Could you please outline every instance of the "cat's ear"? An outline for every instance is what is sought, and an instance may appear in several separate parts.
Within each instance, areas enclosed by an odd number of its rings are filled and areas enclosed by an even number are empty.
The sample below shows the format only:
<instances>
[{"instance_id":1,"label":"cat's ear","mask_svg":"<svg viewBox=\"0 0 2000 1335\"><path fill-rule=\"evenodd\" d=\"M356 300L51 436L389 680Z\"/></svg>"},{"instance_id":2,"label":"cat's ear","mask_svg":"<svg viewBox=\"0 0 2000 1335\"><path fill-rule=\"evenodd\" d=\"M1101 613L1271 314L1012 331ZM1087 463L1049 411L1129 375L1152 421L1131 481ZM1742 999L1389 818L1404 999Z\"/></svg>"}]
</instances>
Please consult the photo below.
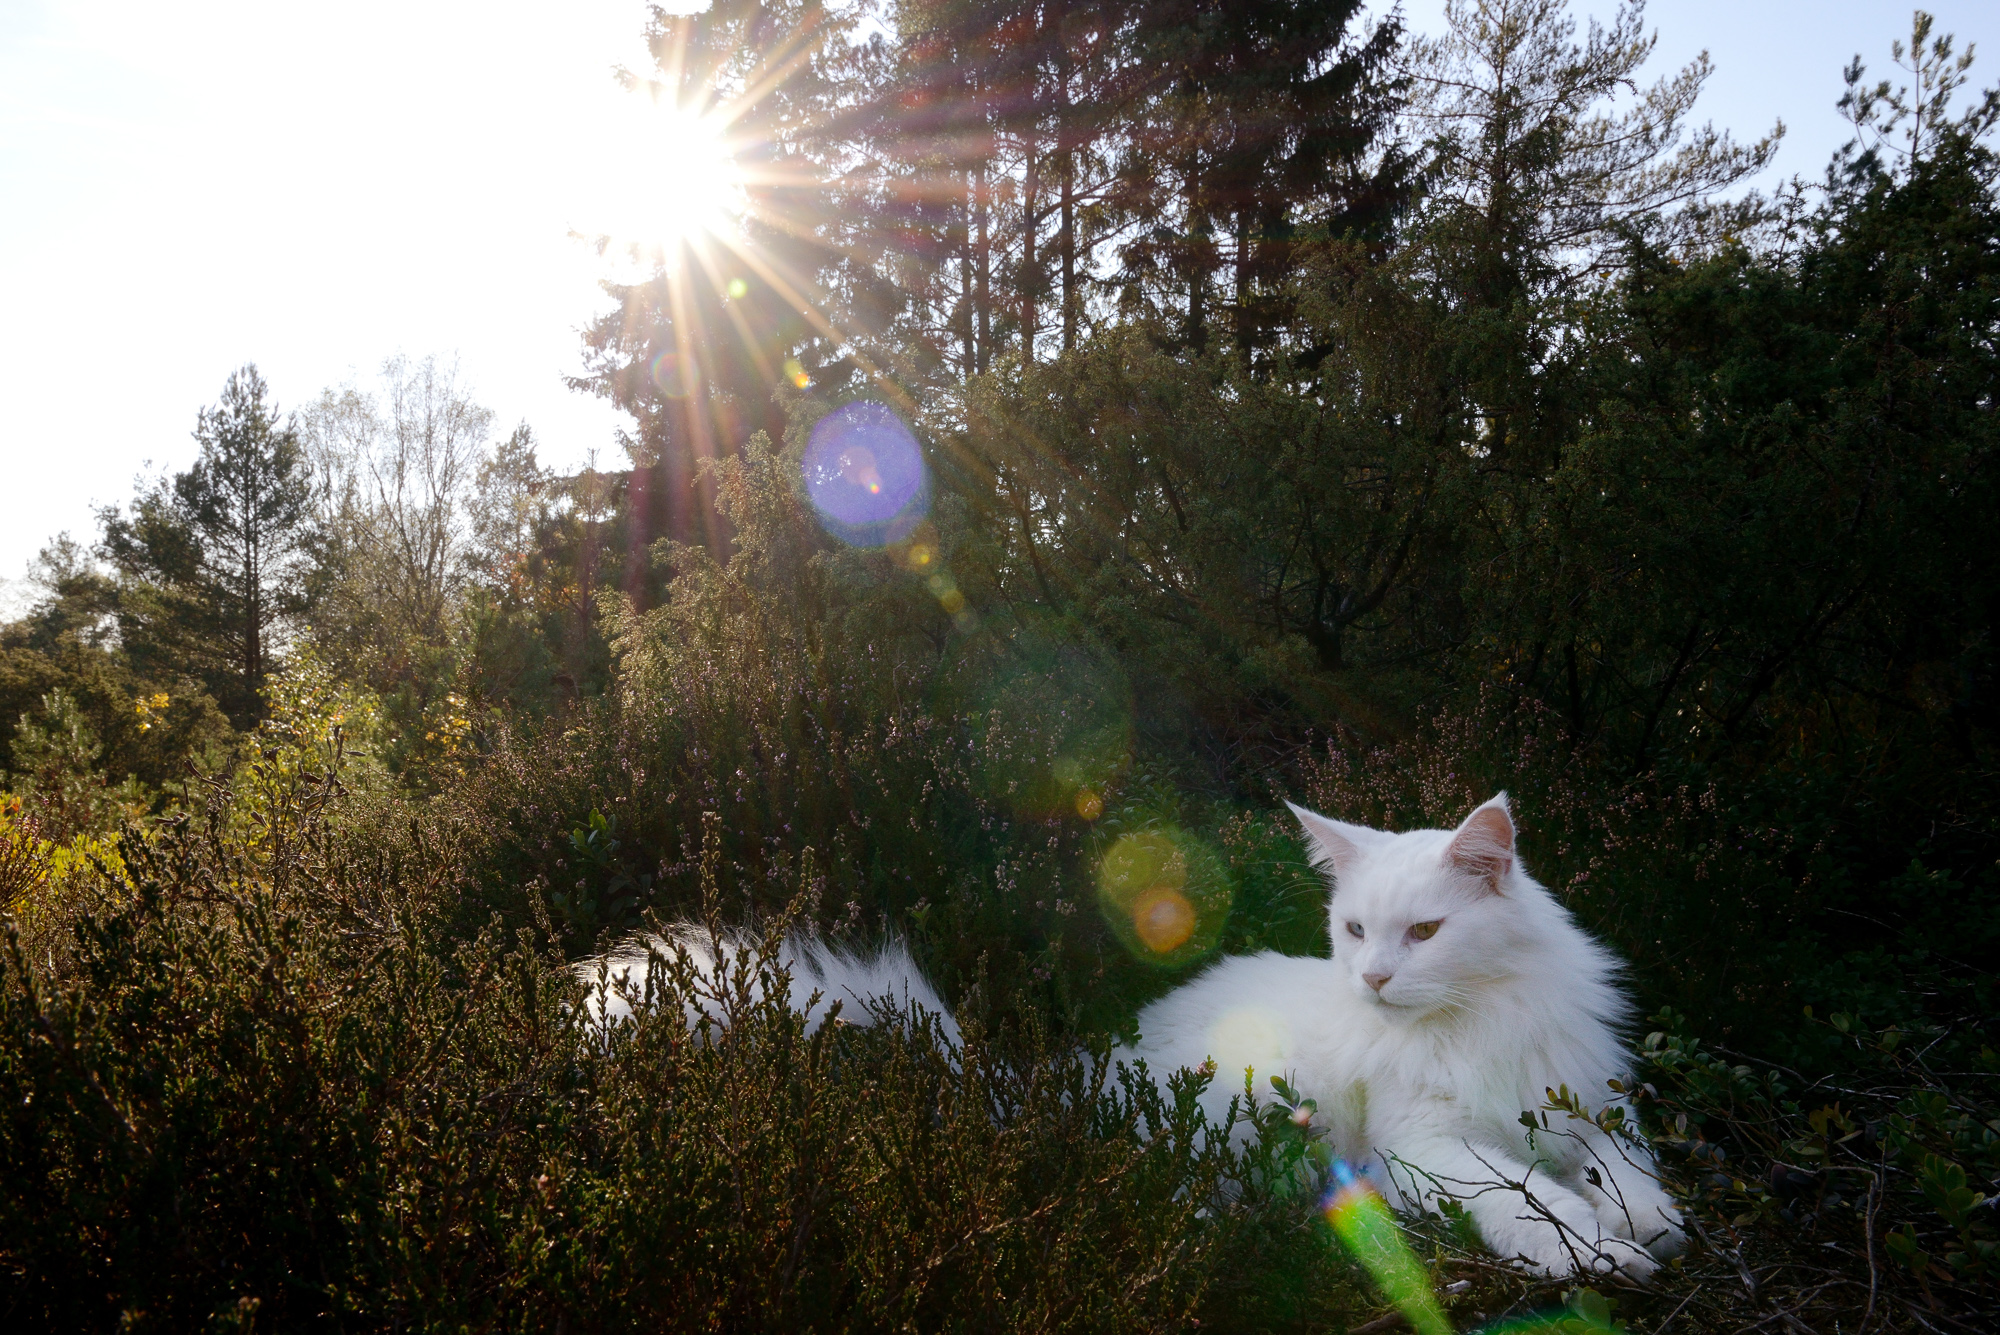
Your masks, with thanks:
<instances>
[{"instance_id":1,"label":"cat's ear","mask_svg":"<svg viewBox=\"0 0 2000 1335\"><path fill-rule=\"evenodd\" d=\"M1289 802L1288 806L1302 827L1314 864L1329 871L1337 878L1347 873L1359 858L1362 850L1375 839L1377 832L1368 828L1334 820Z\"/></svg>"},{"instance_id":2,"label":"cat's ear","mask_svg":"<svg viewBox=\"0 0 2000 1335\"><path fill-rule=\"evenodd\" d=\"M1515 828L1508 809L1507 796L1503 791L1474 810L1456 831L1446 851L1446 861L1457 870L1481 881L1494 893L1499 893L1502 882L1514 863Z\"/></svg>"}]
</instances>

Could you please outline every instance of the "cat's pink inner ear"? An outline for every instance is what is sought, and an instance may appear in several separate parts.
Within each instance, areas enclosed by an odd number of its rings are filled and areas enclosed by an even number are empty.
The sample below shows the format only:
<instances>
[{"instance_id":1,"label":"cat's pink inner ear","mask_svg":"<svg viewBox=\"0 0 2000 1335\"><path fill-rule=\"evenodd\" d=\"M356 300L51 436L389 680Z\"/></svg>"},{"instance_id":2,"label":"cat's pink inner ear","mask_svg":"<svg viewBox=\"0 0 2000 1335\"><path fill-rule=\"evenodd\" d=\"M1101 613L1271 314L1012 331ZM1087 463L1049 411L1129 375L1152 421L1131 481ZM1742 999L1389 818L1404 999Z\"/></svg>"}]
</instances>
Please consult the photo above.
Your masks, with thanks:
<instances>
[{"instance_id":1,"label":"cat's pink inner ear","mask_svg":"<svg viewBox=\"0 0 2000 1335\"><path fill-rule=\"evenodd\" d=\"M1347 826L1292 803L1286 803L1300 824L1317 864L1331 869L1336 876L1344 875L1360 857L1361 848L1358 838L1364 831L1362 827Z\"/></svg>"},{"instance_id":2,"label":"cat's pink inner ear","mask_svg":"<svg viewBox=\"0 0 2000 1335\"><path fill-rule=\"evenodd\" d=\"M1496 893L1513 862L1515 829L1506 805L1506 795L1502 793L1473 811L1458 829L1447 850L1447 859L1455 868L1484 882Z\"/></svg>"}]
</instances>

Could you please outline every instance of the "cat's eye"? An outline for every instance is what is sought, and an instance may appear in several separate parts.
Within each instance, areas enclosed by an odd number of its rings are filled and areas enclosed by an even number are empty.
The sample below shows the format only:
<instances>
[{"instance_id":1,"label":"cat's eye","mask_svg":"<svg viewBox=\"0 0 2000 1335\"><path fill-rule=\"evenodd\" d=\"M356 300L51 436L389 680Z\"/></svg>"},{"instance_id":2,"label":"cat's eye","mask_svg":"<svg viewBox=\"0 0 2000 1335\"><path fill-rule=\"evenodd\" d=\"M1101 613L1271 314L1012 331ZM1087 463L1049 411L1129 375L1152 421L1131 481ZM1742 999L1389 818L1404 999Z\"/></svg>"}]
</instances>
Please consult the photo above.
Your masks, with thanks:
<instances>
[{"instance_id":1,"label":"cat's eye","mask_svg":"<svg viewBox=\"0 0 2000 1335\"><path fill-rule=\"evenodd\" d=\"M1359 939L1364 937L1364 931L1362 926L1358 922L1350 921L1346 924L1347 929L1352 936Z\"/></svg>"},{"instance_id":2,"label":"cat's eye","mask_svg":"<svg viewBox=\"0 0 2000 1335\"><path fill-rule=\"evenodd\" d=\"M1422 941L1430 939L1434 936L1441 925L1441 919L1415 924L1409 928L1409 935L1413 940Z\"/></svg>"}]
</instances>

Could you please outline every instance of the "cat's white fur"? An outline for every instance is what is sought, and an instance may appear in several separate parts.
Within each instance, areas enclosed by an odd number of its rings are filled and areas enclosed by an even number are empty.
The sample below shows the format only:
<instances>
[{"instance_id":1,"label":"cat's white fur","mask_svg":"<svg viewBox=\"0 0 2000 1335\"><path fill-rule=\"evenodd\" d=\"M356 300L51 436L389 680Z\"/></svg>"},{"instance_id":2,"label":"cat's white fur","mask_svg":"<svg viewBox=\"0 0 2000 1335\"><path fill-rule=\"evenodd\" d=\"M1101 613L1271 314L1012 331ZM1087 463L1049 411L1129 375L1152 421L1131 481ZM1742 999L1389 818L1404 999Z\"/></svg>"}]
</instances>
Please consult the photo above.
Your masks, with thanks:
<instances>
[{"instance_id":1,"label":"cat's white fur","mask_svg":"<svg viewBox=\"0 0 2000 1335\"><path fill-rule=\"evenodd\" d=\"M1393 834L1337 821L1294 806L1317 863L1331 878L1332 959L1263 954L1225 959L1140 1012L1138 1043L1120 1055L1143 1058L1155 1073L1214 1062L1218 1072L1205 1097L1213 1117L1244 1089L1245 1072L1267 1099L1272 1075L1282 1075L1319 1106L1315 1116L1337 1154L1359 1165L1404 1209L1460 1201L1490 1249L1549 1273L1616 1268L1641 1277L1683 1244L1678 1212L1644 1149L1583 1120L1550 1112L1547 1130L1527 1131L1520 1115L1542 1107L1548 1090L1567 1084L1593 1110L1620 1102L1607 1082L1629 1076L1629 1057L1619 1032L1631 1013L1614 960L1522 866L1504 793L1475 809L1456 831L1422 830ZM1434 935L1418 940L1411 928L1435 923Z\"/></svg>"},{"instance_id":2,"label":"cat's white fur","mask_svg":"<svg viewBox=\"0 0 2000 1335\"><path fill-rule=\"evenodd\" d=\"M1293 805L1317 863L1331 878L1332 959L1262 954L1224 959L1140 1012L1138 1043L1113 1052L1120 1061L1143 1060L1155 1079L1212 1061L1218 1073L1204 1094L1207 1113L1219 1122L1248 1079L1265 1099L1277 1074L1310 1100L1336 1154L1360 1166L1405 1210L1459 1201L1491 1250L1550 1274L1616 1269L1640 1278L1683 1245L1679 1213L1643 1147L1583 1120L1550 1112L1546 1130L1527 1131L1520 1115L1541 1108L1548 1090L1566 1085L1592 1110L1620 1104L1607 1082L1629 1075L1629 1057L1619 1031L1631 1015L1616 962L1522 866L1504 792L1474 810L1457 829L1389 833L1340 822ZM871 955L849 955L795 935L778 952L791 973L789 1004L817 1028L836 999L848 1023L873 1024L881 1003L932 1012L956 1046L960 1031L900 942ZM600 1025L629 1014L651 952L688 951L703 974L756 953L756 938L682 925L577 966ZM686 1022L723 1018L712 1001L689 1001ZM1436 933L1420 941L1409 929L1433 922Z\"/></svg>"},{"instance_id":3,"label":"cat's white fur","mask_svg":"<svg viewBox=\"0 0 2000 1335\"><path fill-rule=\"evenodd\" d=\"M946 1038L956 1047L962 1040L955 1018L914 964L904 944L894 940L873 953L847 953L795 932L784 939L772 958L789 972L789 1008L806 1017L808 1032L816 1031L839 1001L841 1021L864 1027L874 1024L883 1005L902 1012L915 1008L936 1018ZM717 936L698 924L680 923L663 934L638 936L604 955L576 965L576 974L586 984L589 1013L600 1028L632 1014L633 1003L642 997L651 955L672 960L677 949L686 951L694 967L699 995L685 1000L686 1021L691 1028L705 1016L715 1023L724 1023L723 1008L711 992L734 985L730 976L741 965L753 1000L764 997L767 972L756 967L762 943L751 933L726 931Z\"/></svg>"}]
</instances>

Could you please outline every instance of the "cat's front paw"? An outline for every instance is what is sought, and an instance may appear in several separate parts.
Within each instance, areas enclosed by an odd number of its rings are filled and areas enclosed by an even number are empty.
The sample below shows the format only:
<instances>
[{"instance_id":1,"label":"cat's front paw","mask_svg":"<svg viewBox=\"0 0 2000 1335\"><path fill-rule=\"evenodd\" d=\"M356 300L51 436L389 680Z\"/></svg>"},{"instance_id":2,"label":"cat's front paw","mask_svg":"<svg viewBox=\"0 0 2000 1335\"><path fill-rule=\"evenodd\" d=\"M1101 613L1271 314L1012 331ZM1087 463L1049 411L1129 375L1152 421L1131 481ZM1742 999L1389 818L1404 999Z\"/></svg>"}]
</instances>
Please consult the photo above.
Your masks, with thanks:
<instances>
[{"instance_id":1,"label":"cat's front paw","mask_svg":"<svg viewBox=\"0 0 2000 1335\"><path fill-rule=\"evenodd\" d=\"M1565 1235L1546 1246L1523 1251L1518 1258L1539 1274L1554 1278L1562 1278L1573 1274L1594 1275L1619 1274L1630 1280L1644 1282L1659 1269L1659 1263L1643 1247L1627 1239L1605 1236L1587 1240L1575 1236Z\"/></svg>"},{"instance_id":2,"label":"cat's front paw","mask_svg":"<svg viewBox=\"0 0 2000 1335\"><path fill-rule=\"evenodd\" d=\"M1520 1260L1539 1274L1559 1278L1572 1274L1610 1275L1615 1272L1635 1281L1644 1281L1658 1269L1658 1263L1643 1246L1602 1226L1587 1203L1573 1197L1566 1201L1543 1202L1543 1217L1518 1216L1505 1230L1507 1237L1495 1250Z\"/></svg>"},{"instance_id":3,"label":"cat's front paw","mask_svg":"<svg viewBox=\"0 0 2000 1335\"><path fill-rule=\"evenodd\" d=\"M1684 1251L1687 1241L1679 1207L1656 1180L1647 1176L1620 1183L1617 1195L1600 1188L1587 1191L1602 1230L1607 1236L1634 1241L1657 1260L1668 1260Z\"/></svg>"},{"instance_id":4,"label":"cat's front paw","mask_svg":"<svg viewBox=\"0 0 2000 1335\"><path fill-rule=\"evenodd\" d=\"M1638 1243L1615 1237L1604 1237L1599 1240L1592 1273L1608 1274L1615 1272L1630 1280L1644 1282L1659 1269L1659 1263L1647 1249Z\"/></svg>"},{"instance_id":5,"label":"cat's front paw","mask_svg":"<svg viewBox=\"0 0 2000 1335\"><path fill-rule=\"evenodd\" d=\"M1680 1210L1669 1198L1656 1206L1634 1212L1635 1230L1633 1238L1658 1260L1666 1261L1680 1255L1688 1246L1688 1237Z\"/></svg>"}]
</instances>

